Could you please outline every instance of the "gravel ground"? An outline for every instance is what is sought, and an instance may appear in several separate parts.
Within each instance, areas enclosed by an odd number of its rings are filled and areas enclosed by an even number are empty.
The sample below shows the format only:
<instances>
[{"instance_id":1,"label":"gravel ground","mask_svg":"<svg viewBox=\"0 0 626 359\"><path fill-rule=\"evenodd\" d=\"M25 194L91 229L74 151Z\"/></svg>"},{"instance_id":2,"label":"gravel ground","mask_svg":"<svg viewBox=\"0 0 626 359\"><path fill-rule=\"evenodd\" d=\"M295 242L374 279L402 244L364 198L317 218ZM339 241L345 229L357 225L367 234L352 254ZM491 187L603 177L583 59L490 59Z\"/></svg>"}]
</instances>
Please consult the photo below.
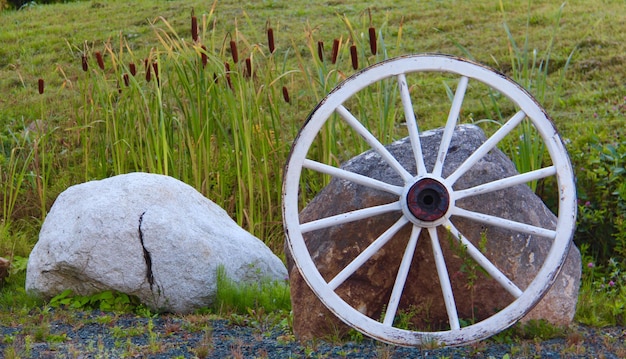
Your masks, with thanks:
<instances>
[{"instance_id":1,"label":"gravel ground","mask_svg":"<svg viewBox=\"0 0 626 359\"><path fill-rule=\"evenodd\" d=\"M34 321L39 324L0 324L0 357L41 358L270 358L501 358L507 354L512 358L626 358L626 328L620 327L598 329L581 326L572 326L564 337L545 341L531 340L516 343L502 344L495 340L489 340L463 347L434 349L396 347L365 339L358 343L348 342L336 345L325 341L313 342L302 345L293 339L292 335L279 327L271 328L260 328L254 325L235 325L226 320L208 320L206 316L161 316L154 318L145 318L127 314L117 315L95 311L73 313L69 316L52 314Z\"/></svg>"}]
</instances>

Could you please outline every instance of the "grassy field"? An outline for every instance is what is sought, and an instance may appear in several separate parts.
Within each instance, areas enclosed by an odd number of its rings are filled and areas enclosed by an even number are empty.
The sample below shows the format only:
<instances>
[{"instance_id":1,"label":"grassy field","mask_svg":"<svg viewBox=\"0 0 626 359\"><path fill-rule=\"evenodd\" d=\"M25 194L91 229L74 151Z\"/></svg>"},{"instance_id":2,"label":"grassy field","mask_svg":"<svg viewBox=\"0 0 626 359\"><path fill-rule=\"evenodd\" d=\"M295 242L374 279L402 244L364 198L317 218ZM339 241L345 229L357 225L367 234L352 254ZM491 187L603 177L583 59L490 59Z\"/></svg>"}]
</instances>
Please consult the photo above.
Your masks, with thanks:
<instances>
[{"instance_id":1,"label":"grassy field","mask_svg":"<svg viewBox=\"0 0 626 359\"><path fill-rule=\"evenodd\" d=\"M31 5L16 11L0 11L0 172L3 212L0 225L0 257L28 257L46 213L58 194L73 184L136 170L170 174L192 185L229 212L239 224L266 242L277 254L282 254L283 237L280 210L280 182L289 147L302 123L319 100L339 81L355 72L350 62L349 45L359 46L359 68L397 55L430 52L470 57L513 77L533 93L550 114L566 142L578 177L581 212L575 241L583 248L585 263L594 263L594 271L586 272L581 302L591 309L580 316L597 325L611 324L611 314L599 315L592 298L600 289L623 318L626 289L626 182L624 178L626 106L626 8L621 0L570 1L563 4L551 1L432 1L426 2L381 0L374 3L336 0L320 2L288 1L82 1L52 5ZM224 130L219 121L211 122L216 135L202 138L202 130L189 125L182 134L147 135L146 148L122 146L137 139L136 129L126 120L159 115L177 128L187 124L171 118L204 120L209 112L224 116L230 127ZM162 88L139 75L124 87L132 62L145 77L153 64L158 64L169 87ZM186 84L187 74L222 101L196 98L198 90ZM381 51L374 55L368 52L368 28L376 28ZM337 64L329 65L330 48L336 38L342 44ZM140 99L172 92L164 103L147 102L143 108ZM199 22L198 41L193 41L190 26L192 12ZM254 63L254 82L246 79L245 59ZM214 78L239 91L221 91L210 84ZM324 42L326 57L323 63L317 59L317 42ZM272 28L276 47L271 51L266 31ZM111 131L104 123L118 124L119 132ZM237 45L238 62L233 57L232 41ZM201 55L205 55L209 63L200 68ZM233 67L232 80L223 63ZM619 284L604 291L608 281Z\"/></svg>"}]
</instances>

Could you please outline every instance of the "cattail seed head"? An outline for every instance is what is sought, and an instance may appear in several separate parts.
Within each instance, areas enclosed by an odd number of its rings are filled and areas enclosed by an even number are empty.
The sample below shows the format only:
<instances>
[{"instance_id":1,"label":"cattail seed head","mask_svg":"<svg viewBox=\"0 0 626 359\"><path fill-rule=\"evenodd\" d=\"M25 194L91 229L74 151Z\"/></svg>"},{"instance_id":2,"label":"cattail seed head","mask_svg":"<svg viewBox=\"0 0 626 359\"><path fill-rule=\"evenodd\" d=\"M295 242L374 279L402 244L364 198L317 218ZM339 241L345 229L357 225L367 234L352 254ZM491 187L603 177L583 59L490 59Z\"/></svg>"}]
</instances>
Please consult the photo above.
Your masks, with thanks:
<instances>
[{"instance_id":1,"label":"cattail seed head","mask_svg":"<svg viewBox=\"0 0 626 359\"><path fill-rule=\"evenodd\" d=\"M43 94L44 92L44 80L41 78L39 78L38 81L38 90L39 94Z\"/></svg>"},{"instance_id":2,"label":"cattail seed head","mask_svg":"<svg viewBox=\"0 0 626 359\"><path fill-rule=\"evenodd\" d=\"M332 64L334 64L336 63L339 49L339 41L338 39L334 39L333 43L331 60Z\"/></svg>"},{"instance_id":3,"label":"cattail seed head","mask_svg":"<svg viewBox=\"0 0 626 359\"><path fill-rule=\"evenodd\" d=\"M317 46L318 57L321 62L325 61L324 60L324 45L323 41L318 41Z\"/></svg>"},{"instance_id":4,"label":"cattail seed head","mask_svg":"<svg viewBox=\"0 0 626 359\"><path fill-rule=\"evenodd\" d=\"M103 57L101 53L99 51L95 53L95 55L98 65L99 66L101 70L103 70L105 69Z\"/></svg>"},{"instance_id":5,"label":"cattail seed head","mask_svg":"<svg viewBox=\"0 0 626 359\"><path fill-rule=\"evenodd\" d=\"M82 65L82 70L85 72L89 71L88 70L88 60L86 55L83 55L81 59Z\"/></svg>"},{"instance_id":6,"label":"cattail seed head","mask_svg":"<svg viewBox=\"0 0 626 359\"><path fill-rule=\"evenodd\" d=\"M273 29L271 27L267 29L267 34L269 49L270 53L274 53L275 49L275 45Z\"/></svg>"},{"instance_id":7,"label":"cattail seed head","mask_svg":"<svg viewBox=\"0 0 626 359\"><path fill-rule=\"evenodd\" d=\"M230 76L230 66L226 61L225 63L225 75L229 88L233 89L233 88Z\"/></svg>"},{"instance_id":8,"label":"cattail seed head","mask_svg":"<svg viewBox=\"0 0 626 359\"><path fill-rule=\"evenodd\" d=\"M286 103L290 103L290 99L289 94L287 87L283 86L282 88L282 92L283 98Z\"/></svg>"},{"instance_id":9,"label":"cattail seed head","mask_svg":"<svg viewBox=\"0 0 626 359\"><path fill-rule=\"evenodd\" d=\"M235 64L238 63L238 51L236 42L233 40L231 40L230 43L231 54L234 62Z\"/></svg>"},{"instance_id":10,"label":"cattail seed head","mask_svg":"<svg viewBox=\"0 0 626 359\"><path fill-rule=\"evenodd\" d=\"M376 31L374 27L369 27L369 35L370 49L372 54L375 55L377 54L377 44Z\"/></svg>"},{"instance_id":11,"label":"cattail seed head","mask_svg":"<svg viewBox=\"0 0 626 359\"><path fill-rule=\"evenodd\" d=\"M208 63L208 58L207 53L208 51L205 45L203 45L201 46L202 50L201 55L202 65L203 63L203 68L206 67L207 61Z\"/></svg>"},{"instance_id":12,"label":"cattail seed head","mask_svg":"<svg viewBox=\"0 0 626 359\"><path fill-rule=\"evenodd\" d=\"M244 76L246 77L250 77L252 74L252 67L251 60L249 57L245 59L245 69Z\"/></svg>"},{"instance_id":13,"label":"cattail seed head","mask_svg":"<svg viewBox=\"0 0 626 359\"><path fill-rule=\"evenodd\" d=\"M136 74L136 65L132 62L130 63L129 64L129 70L132 76L135 76Z\"/></svg>"},{"instance_id":14,"label":"cattail seed head","mask_svg":"<svg viewBox=\"0 0 626 359\"><path fill-rule=\"evenodd\" d=\"M156 79L158 86L160 83L160 81L158 68L158 64L156 61L152 63L153 71L154 69L155 81Z\"/></svg>"},{"instance_id":15,"label":"cattail seed head","mask_svg":"<svg viewBox=\"0 0 626 359\"><path fill-rule=\"evenodd\" d=\"M191 29L192 39L194 42L198 42L198 27L197 18L196 16L192 16L191 19Z\"/></svg>"},{"instance_id":16,"label":"cattail seed head","mask_svg":"<svg viewBox=\"0 0 626 359\"><path fill-rule=\"evenodd\" d=\"M147 82L150 82L151 80L151 66L146 65L146 71L145 78ZM147 64L147 60L146 58L146 62Z\"/></svg>"},{"instance_id":17,"label":"cattail seed head","mask_svg":"<svg viewBox=\"0 0 626 359\"><path fill-rule=\"evenodd\" d=\"M351 45L350 50L351 58L352 62L352 66L354 70L357 70L358 68L358 63L357 50L356 45Z\"/></svg>"},{"instance_id":18,"label":"cattail seed head","mask_svg":"<svg viewBox=\"0 0 626 359\"><path fill-rule=\"evenodd\" d=\"M123 78L124 83L127 88L129 85L129 75L128 73L124 73Z\"/></svg>"}]
</instances>

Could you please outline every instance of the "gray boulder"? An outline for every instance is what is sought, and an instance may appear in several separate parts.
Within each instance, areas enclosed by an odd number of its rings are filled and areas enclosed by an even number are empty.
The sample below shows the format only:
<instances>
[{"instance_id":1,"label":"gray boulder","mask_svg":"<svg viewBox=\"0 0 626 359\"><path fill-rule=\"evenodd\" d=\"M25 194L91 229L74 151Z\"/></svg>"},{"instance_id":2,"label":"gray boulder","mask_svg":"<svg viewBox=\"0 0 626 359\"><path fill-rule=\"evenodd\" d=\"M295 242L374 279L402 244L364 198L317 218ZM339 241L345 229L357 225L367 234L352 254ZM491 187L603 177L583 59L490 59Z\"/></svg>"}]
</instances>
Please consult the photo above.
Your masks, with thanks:
<instances>
[{"instance_id":1,"label":"gray boulder","mask_svg":"<svg viewBox=\"0 0 626 359\"><path fill-rule=\"evenodd\" d=\"M193 188L171 177L142 173L133 173L72 186L58 196L43 224L38 241L29 257L26 282L26 290L48 299L68 289L79 295L89 295L108 290L114 290L136 296L153 310L186 313L211 304L215 298L218 267L223 266L226 276L237 282L255 282L263 279L286 280L287 272L283 263L264 243L238 226L223 209L203 196Z\"/></svg>"},{"instance_id":2,"label":"gray boulder","mask_svg":"<svg viewBox=\"0 0 626 359\"><path fill-rule=\"evenodd\" d=\"M494 227L452 216L452 221L462 234L484 251L485 255L519 287L525 288L535 276L544 260L551 244L543 238ZM450 276L460 318L470 321L478 321L487 318L513 301L512 296L479 269L445 229L439 226L438 234ZM372 318L380 318L389 298L410 230L410 226L406 226L374 256L338 288L337 292L347 303ZM399 218L400 213L391 213L307 233L304 238L312 258L324 278L330 280L376 238ZM446 327L448 318L442 297L429 237L422 230L400 305L400 312L411 313L412 328L429 331ZM466 198L457 203L460 207L546 228L554 228L557 218L526 185L519 185L508 189ZM288 268L290 275L294 332L301 340L344 333L348 330L313 294L288 255ZM305 222L358 209L398 201L397 196L335 178L306 206L300 215L301 221ZM551 289L525 319L545 319L556 325L568 325L574 317L581 272L581 261L579 251L572 245L562 270ZM454 189L458 190L517 174L514 164L501 151L494 149L456 182ZM460 126L455 130L443 170L444 178L455 169L487 139L482 131L476 126ZM375 152L368 151L343 164L342 168L396 185L404 184L397 173ZM432 170L443 130L434 130L421 134L421 140L425 162L428 169ZM409 172L416 173L414 158L408 138L391 144L387 148Z\"/></svg>"}]
</instances>

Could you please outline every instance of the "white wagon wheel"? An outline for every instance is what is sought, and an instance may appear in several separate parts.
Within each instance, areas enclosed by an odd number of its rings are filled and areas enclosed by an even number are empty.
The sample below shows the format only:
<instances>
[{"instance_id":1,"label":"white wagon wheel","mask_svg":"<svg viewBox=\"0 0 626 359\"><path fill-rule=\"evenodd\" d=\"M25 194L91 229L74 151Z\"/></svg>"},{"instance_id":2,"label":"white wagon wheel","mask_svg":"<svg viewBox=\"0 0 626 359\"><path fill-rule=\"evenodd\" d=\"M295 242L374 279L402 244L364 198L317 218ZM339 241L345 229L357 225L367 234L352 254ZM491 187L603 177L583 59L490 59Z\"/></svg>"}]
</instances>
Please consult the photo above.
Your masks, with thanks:
<instances>
[{"instance_id":1,"label":"white wagon wheel","mask_svg":"<svg viewBox=\"0 0 626 359\"><path fill-rule=\"evenodd\" d=\"M304 279L323 304L345 323L369 336L385 342L407 346L417 346L432 342L451 346L464 344L483 339L509 327L532 309L550 287L565 260L574 230L576 207L574 176L565 147L547 115L527 91L503 75L476 63L444 55L415 55L391 59L372 66L350 77L338 86L314 109L294 142L284 175L283 192L283 217L289 250ZM336 292L336 288L369 259L384 242L384 233L334 278L328 281L320 274L307 248L303 233L381 214L381 206L362 209L305 223L300 223L299 214L307 198L301 198L310 190L303 185L305 173L329 175L398 195L397 204L385 208L391 208L403 217L387 232L397 231L403 224L414 226L404 257L397 259L400 265L391 296L385 308L384 320L370 318L348 304ZM473 324L462 326L455 307L455 301L436 229L442 225L466 246L470 257L516 299L492 316ZM553 244L539 272L526 288L519 288L457 230L449 219L455 216L463 216L475 221L552 240ZM393 322L407 277L416 241L422 228L430 238L449 323L449 329L433 331L416 331L395 327ZM557 228L543 228L498 217L465 212L454 203L459 198L507 188L547 178L554 180L558 193ZM502 144L506 137L524 124L532 124L550 159L547 165L521 174L460 191L454 189L455 182L493 148ZM509 101L511 114L468 159L449 175L444 177L441 170L469 88L474 85L487 90L488 96ZM404 182L404 186L397 186L341 169L334 163L323 163L309 157L315 148L314 141L325 131L323 127L330 119L350 127L395 170ZM397 104L403 117L415 156L417 173L409 173L380 142L386 134L375 133L356 116L357 110L346 107L364 102L349 101L361 91L385 83L393 83L393 89L400 99ZM416 120L414 99L420 95L411 94L411 85L417 77L441 73L457 82L455 93L447 91L452 103L444 128L437 158L432 169L425 166L420 143L421 121Z\"/></svg>"}]
</instances>

